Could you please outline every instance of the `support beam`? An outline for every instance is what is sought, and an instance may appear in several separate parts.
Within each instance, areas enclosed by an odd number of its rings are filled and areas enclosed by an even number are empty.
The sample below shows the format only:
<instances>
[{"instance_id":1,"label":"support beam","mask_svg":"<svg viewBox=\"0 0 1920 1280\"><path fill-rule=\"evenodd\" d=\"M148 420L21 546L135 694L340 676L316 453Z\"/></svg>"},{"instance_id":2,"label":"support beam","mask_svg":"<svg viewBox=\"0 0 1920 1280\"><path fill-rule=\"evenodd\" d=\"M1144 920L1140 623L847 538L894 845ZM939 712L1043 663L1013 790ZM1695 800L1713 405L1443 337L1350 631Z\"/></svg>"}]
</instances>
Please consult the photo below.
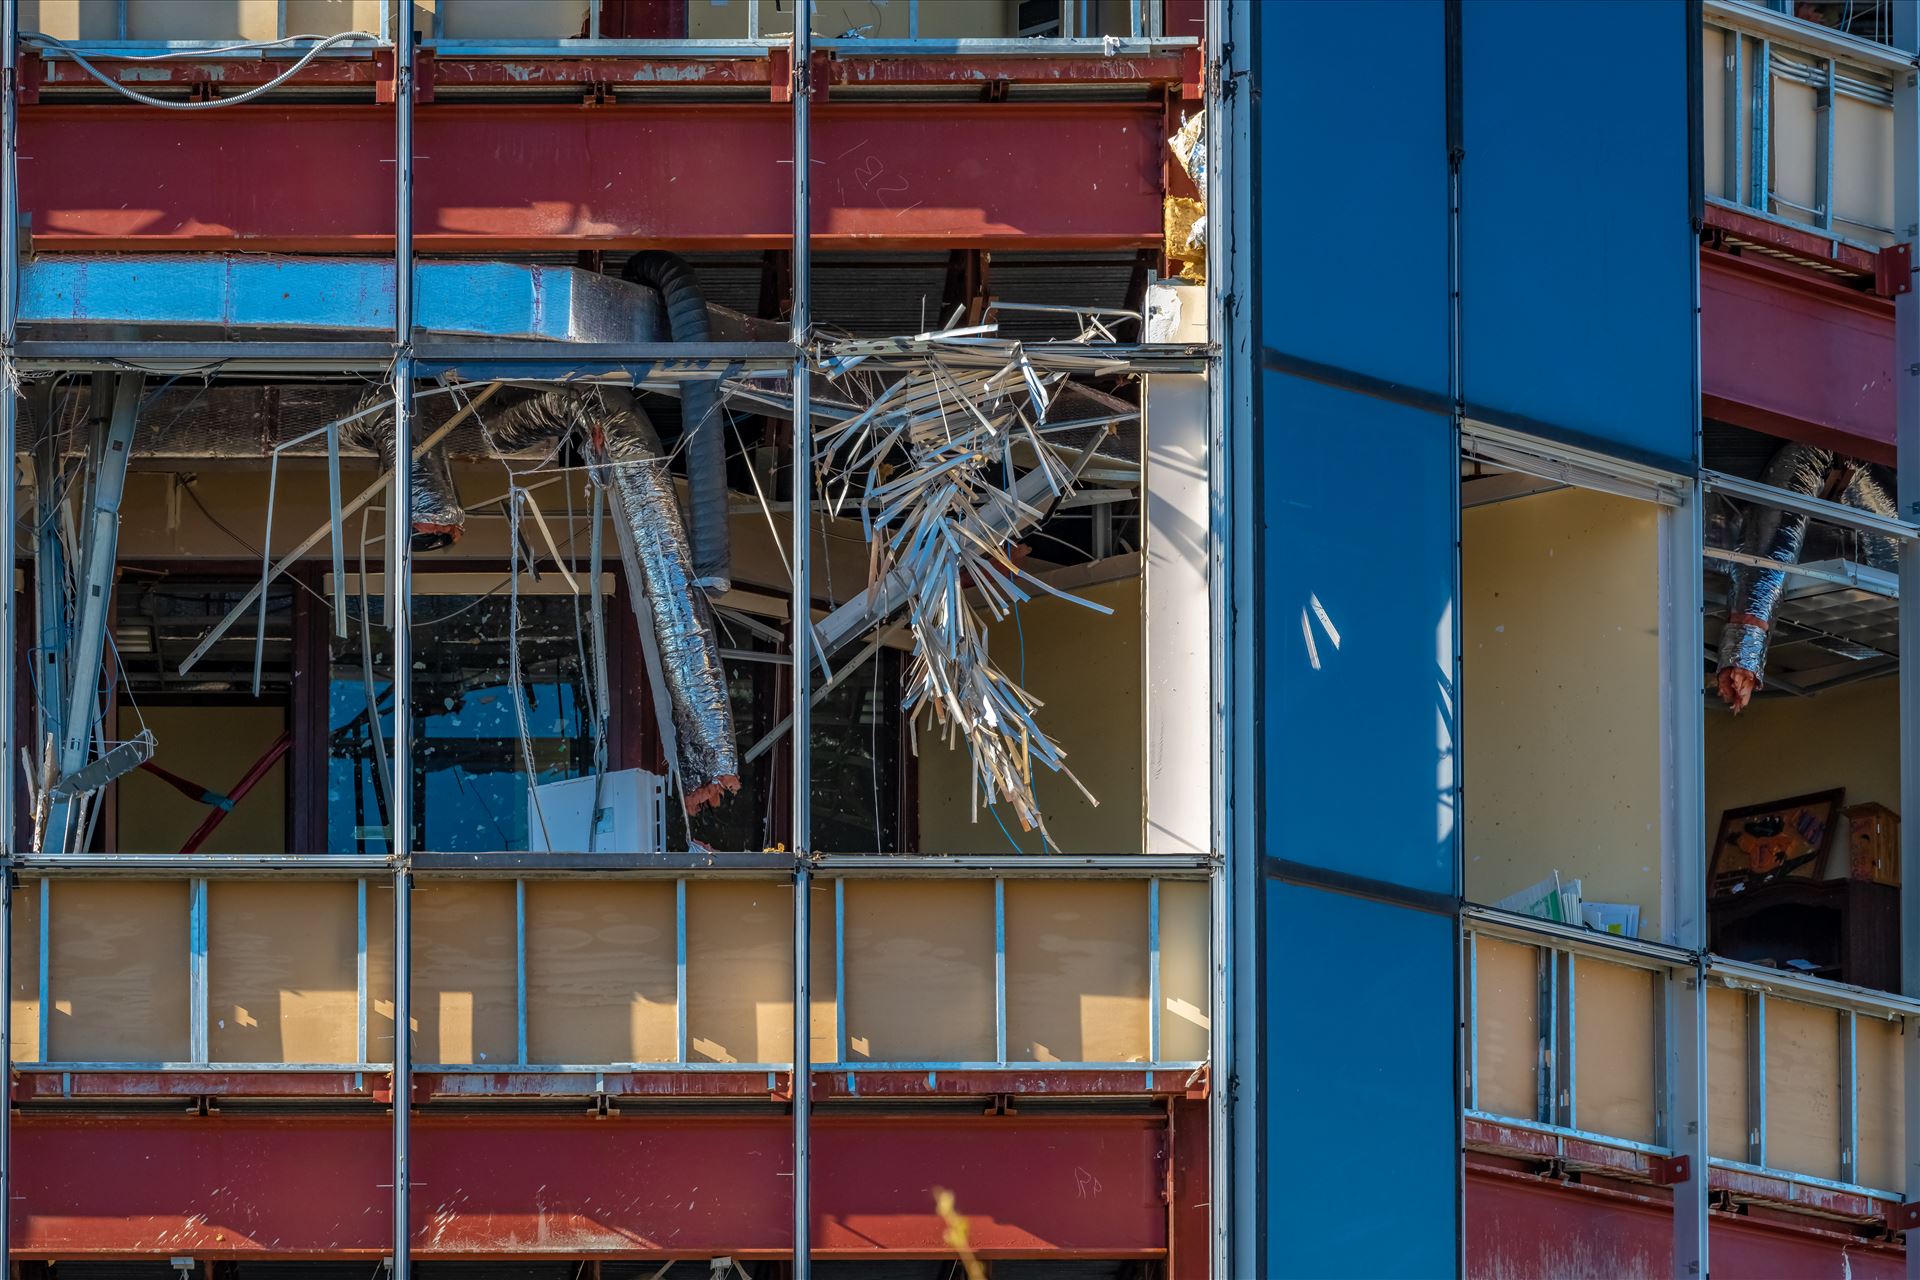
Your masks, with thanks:
<instances>
[{"instance_id":1,"label":"support beam","mask_svg":"<svg viewBox=\"0 0 1920 1280\"><path fill-rule=\"evenodd\" d=\"M812 1273L812 1109L810 960L811 852L811 691L814 675L811 596L812 477L811 363L802 357L794 363L791 477L790 618L792 725L790 825L793 850L800 857L794 876L793 1089L793 1280L810 1280ZM792 343L803 351L811 336L811 286L813 67L809 19L796 20L792 50ZM810 16L812 0L803 0L799 13Z\"/></svg>"}]
</instances>

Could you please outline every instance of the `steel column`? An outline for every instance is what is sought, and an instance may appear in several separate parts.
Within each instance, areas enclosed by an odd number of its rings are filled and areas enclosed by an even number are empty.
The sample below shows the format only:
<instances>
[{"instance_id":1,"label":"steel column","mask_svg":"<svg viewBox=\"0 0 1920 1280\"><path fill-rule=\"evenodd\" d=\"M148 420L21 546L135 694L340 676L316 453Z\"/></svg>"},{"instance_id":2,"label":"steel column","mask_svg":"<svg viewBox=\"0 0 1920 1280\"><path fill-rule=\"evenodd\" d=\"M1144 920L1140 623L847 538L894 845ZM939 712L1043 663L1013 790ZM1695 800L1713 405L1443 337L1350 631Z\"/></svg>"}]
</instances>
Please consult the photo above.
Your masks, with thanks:
<instances>
[{"instance_id":1,"label":"steel column","mask_svg":"<svg viewBox=\"0 0 1920 1280\"><path fill-rule=\"evenodd\" d=\"M811 32L812 0L803 0L796 13L792 49L792 291L791 342L803 352L794 363L791 474L791 573L789 610L792 658L790 825L797 863L794 877L793 1094L793 1280L811 1280L811 1111L812 1089L810 1026L811 789L810 772L813 659L810 554L812 515L812 462L810 407L810 365L805 353L811 322L811 172L810 128L812 104Z\"/></svg>"},{"instance_id":2,"label":"steel column","mask_svg":"<svg viewBox=\"0 0 1920 1280\"><path fill-rule=\"evenodd\" d=\"M395 359L392 373L395 423L391 481L388 490L388 623L392 655L392 722L389 850L394 868L394 1032L392 1084L392 1280L409 1280L411 1266L410 1165L412 1120L411 967L411 726L410 722L411 450L413 431L413 121L414 33L410 3L396 6L392 30L395 56L394 157Z\"/></svg>"},{"instance_id":3,"label":"steel column","mask_svg":"<svg viewBox=\"0 0 1920 1280\"><path fill-rule=\"evenodd\" d=\"M13 363L19 281L17 153L18 99L18 0L0 0L0 461L11 471L16 448L17 398L12 389L16 379ZM10 478L0 488L0 566L9 576L0 586L0 635L6 638L5 656L0 658L0 993L12 993L13 857L17 853L12 772L17 754L14 740L15 680L16 663L13 659L14 603L10 577L15 560L16 516L15 487ZM9 1085L6 1097L0 1099L0 1264L11 1259L11 1207L14 1202L11 1081L14 1052L10 1017L0 1019L0 1069ZM38 1056L47 1057L44 1038Z\"/></svg>"}]
</instances>

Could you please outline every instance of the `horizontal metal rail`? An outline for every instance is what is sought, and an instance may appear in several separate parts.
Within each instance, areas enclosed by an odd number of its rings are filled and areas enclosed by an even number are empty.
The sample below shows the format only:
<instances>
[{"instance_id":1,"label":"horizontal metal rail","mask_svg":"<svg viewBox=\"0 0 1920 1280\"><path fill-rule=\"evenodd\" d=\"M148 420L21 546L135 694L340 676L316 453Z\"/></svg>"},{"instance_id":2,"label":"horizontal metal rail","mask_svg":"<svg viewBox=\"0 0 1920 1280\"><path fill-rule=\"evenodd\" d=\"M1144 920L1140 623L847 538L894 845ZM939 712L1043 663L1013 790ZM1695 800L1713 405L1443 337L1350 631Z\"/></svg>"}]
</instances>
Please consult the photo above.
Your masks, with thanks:
<instances>
[{"instance_id":1,"label":"horizontal metal rail","mask_svg":"<svg viewBox=\"0 0 1920 1280\"><path fill-rule=\"evenodd\" d=\"M1901 50L1802 20L1740 0L1704 0L1704 16L1711 26L1738 30L1746 34L1891 75L1901 75L1912 66L1911 56Z\"/></svg>"},{"instance_id":2,"label":"horizontal metal rail","mask_svg":"<svg viewBox=\"0 0 1920 1280\"><path fill-rule=\"evenodd\" d=\"M1701 481L1706 490L1800 514L1841 527L1903 540L1920 539L1920 526L1821 498L1795 493L1756 481L1711 470L1702 470Z\"/></svg>"}]
</instances>

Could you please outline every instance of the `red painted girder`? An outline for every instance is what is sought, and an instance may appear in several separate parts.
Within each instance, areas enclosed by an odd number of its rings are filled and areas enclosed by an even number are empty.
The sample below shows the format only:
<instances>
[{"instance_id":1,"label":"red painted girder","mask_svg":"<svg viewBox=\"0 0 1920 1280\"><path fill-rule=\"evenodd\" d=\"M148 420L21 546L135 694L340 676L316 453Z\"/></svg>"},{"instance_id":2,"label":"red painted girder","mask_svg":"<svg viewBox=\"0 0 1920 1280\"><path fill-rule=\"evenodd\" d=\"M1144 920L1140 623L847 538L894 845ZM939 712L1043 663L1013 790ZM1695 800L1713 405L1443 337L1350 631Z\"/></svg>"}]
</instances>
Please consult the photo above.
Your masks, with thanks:
<instances>
[{"instance_id":1,"label":"red painted girder","mask_svg":"<svg viewBox=\"0 0 1920 1280\"><path fill-rule=\"evenodd\" d=\"M1672 1208L1664 1193L1642 1196L1483 1167L1469 1159L1465 1190L1466 1274L1475 1280L1523 1276L1663 1277L1672 1275ZM1821 1220L1804 1216L1792 1222L1766 1221L1715 1211L1709 1227L1712 1273L1719 1280L1753 1280L1789 1276L1811 1280L1897 1280L1904 1275L1904 1251L1880 1241L1865 1241Z\"/></svg>"},{"instance_id":2,"label":"red painted girder","mask_svg":"<svg viewBox=\"0 0 1920 1280\"><path fill-rule=\"evenodd\" d=\"M1714 204L1705 207L1703 221L1707 227L1731 233L1743 239L1774 247L1793 254L1831 263L1861 277L1870 279L1875 275L1877 254L1814 232L1786 226L1769 220Z\"/></svg>"},{"instance_id":3,"label":"red painted girder","mask_svg":"<svg viewBox=\"0 0 1920 1280\"><path fill-rule=\"evenodd\" d=\"M15 1257L379 1257L390 1250L391 1119L378 1113L233 1116L40 1114L27 1111L15 1125L13 1224ZM413 1123L414 1247L422 1257L778 1255L791 1246L791 1120L783 1111L741 1115L456 1115L419 1113ZM815 1243L822 1256L946 1255L931 1188L951 1188L978 1250L988 1256L1076 1253L1112 1257L1159 1257L1167 1248L1166 1119L1152 1116L817 1115L815 1119Z\"/></svg>"},{"instance_id":4,"label":"red painted girder","mask_svg":"<svg viewBox=\"0 0 1920 1280\"><path fill-rule=\"evenodd\" d=\"M1204 1071L1048 1070L1037 1068L1017 1071L873 1071L851 1072L824 1070L815 1073L813 1087L815 1100L861 1098L945 1097L982 1097L995 1095L1100 1097L1105 1096L1132 1096L1185 1097L1192 1091L1204 1096L1207 1084Z\"/></svg>"},{"instance_id":5,"label":"red painted girder","mask_svg":"<svg viewBox=\"0 0 1920 1280\"><path fill-rule=\"evenodd\" d=\"M1702 251L1701 320L1703 408L1707 416L1787 438L1801 440L1887 464L1894 462L1894 322L1891 302L1750 257Z\"/></svg>"},{"instance_id":6,"label":"red painted girder","mask_svg":"<svg viewBox=\"0 0 1920 1280\"><path fill-rule=\"evenodd\" d=\"M791 237L791 121L786 109L772 104L490 105L436 103L417 112L414 218L419 251L503 252L582 247L716 249L782 245ZM390 246L393 222L391 113L379 106L245 106L214 113L43 104L22 111L21 197L37 251L200 250L371 252ZM1017 246L1032 249L1147 247L1160 241L1162 112L1156 104L827 103L817 108L812 179L814 242L818 247L888 249Z\"/></svg>"}]
</instances>

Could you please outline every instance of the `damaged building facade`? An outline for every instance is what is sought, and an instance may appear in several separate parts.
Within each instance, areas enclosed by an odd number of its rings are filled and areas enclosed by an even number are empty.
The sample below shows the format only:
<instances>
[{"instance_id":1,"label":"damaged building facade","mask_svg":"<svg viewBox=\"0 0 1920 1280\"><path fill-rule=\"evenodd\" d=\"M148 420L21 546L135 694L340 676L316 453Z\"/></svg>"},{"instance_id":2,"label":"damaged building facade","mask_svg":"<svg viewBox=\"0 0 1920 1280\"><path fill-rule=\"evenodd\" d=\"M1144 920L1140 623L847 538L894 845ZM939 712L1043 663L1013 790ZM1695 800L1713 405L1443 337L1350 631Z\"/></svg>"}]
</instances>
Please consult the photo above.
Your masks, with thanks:
<instances>
[{"instance_id":1,"label":"damaged building facade","mask_svg":"<svg viewBox=\"0 0 1920 1280\"><path fill-rule=\"evenodd\" d=\"M22 1280L293 1280L326 1274L575 1280L1532 1275L1920 1275L1920 879L1900 815L1920 799L1920 683L1901 680L1920 595L1920 327L1909 247L1920 224L1920 25L1914 0L1299 4L1204 0L0 0L0 447L14 459L0 699L10 1106L0 1109L0 1240Z\"/></svg>"}]
</instances>

